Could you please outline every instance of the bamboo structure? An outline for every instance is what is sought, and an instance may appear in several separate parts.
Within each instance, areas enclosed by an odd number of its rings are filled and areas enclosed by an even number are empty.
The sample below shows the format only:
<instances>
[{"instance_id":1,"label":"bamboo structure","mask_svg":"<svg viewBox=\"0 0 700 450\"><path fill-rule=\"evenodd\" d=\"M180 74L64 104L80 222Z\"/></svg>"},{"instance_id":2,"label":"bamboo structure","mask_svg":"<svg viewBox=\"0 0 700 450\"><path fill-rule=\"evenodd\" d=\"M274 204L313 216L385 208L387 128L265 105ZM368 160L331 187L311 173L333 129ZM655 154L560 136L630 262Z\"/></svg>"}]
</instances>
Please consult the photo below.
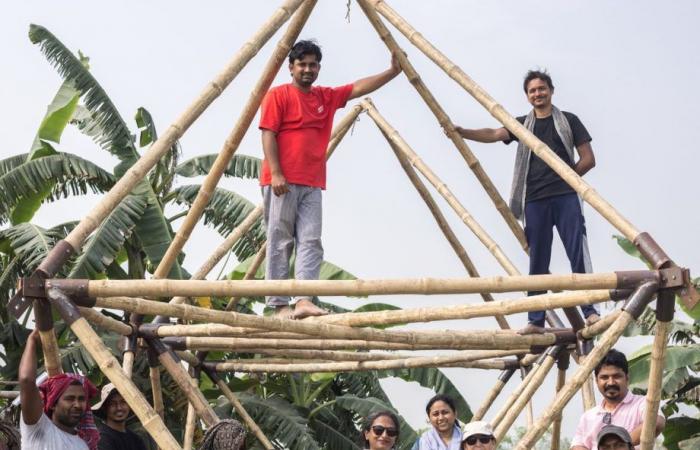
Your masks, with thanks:
<instances>
[{"instance_id":1,"label":"bamboo structure","mask_svg":"<svg viewBox=\"0 0 700 450\"><path fill-rule=\"evenodd\" d=\"M555 389L555 393L558 393L564 387L566 380L566 371L569 365L569 358L568 353L563 353L557 362L558 369L557 372L557 379ZM562 415L561 411L555 417L553 421L551 435L551 445L550 450L560 450Z\"/></svg>"},{"instance_id":2,"label":"bamboo structure","mask_svg":"<svg viewBox=\"0 0 700 450\"><path fill-rule=\"evenodd\" d=\"M479 407L474 413L471 421L478 421L483 419L493 403L503 389L506 384L515 372L515 369L503 370L499 376L496 383L489 391Z\"/></svg>"},{"instance_id":3,"label":"bamboo structure","mask_svg":"<svg viewBox=\"0 0 700 450\"><path fill-rule=\"evenodd\" d=\"M185 429L183 437L183 450L192 450L196 424L197 417L196 412L193 405L188 402L188 407L186 415L185 424Z\"/></svg>"},{"instance_id":4,"label":"bamboo structure","mask_svg":"<svg viewBox=\"0 0 700 450\"><path fill-rule=\"evenodd\" d=\"M526 376L521 381L517 388L510 394L501 408L489 422L494 428L497 428L508 412L534 377L537 369L543 360L539 360L532 366Z\"/></svg>"}]
</instances>

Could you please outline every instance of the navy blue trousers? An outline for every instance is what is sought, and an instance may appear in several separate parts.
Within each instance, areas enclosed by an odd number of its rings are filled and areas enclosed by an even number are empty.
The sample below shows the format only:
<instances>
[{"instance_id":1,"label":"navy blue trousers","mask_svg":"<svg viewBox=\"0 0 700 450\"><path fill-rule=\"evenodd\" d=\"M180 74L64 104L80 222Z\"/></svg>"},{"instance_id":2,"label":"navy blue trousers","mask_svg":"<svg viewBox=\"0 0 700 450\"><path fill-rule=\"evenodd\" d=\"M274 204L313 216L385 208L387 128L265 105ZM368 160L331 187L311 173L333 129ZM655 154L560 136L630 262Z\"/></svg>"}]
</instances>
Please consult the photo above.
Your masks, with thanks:
<instances>
[{"instance_id":1,"label":"navy blue trousers","mask_svg":"<svg viewBox=\"0 0 700 450\"><path fill-rule=\"evenodd\" d=\"M572 273L585 273L590 271L590 259L586 239L585 222L578 197L575 193L570 193L546 198L525 203L525 232L529 247L530 266L529 271L530 275L543 274L548 274L551 258L551 253L553 238L553 228L556 227L571 265ZM543 327L545 323L545 311L540 311L528 312L528 323ZM597 313L596 309L591 305L581 306L584 318ZM547 291L530 291L527 295L538 295Z\"/></svg>"}]
</instances>

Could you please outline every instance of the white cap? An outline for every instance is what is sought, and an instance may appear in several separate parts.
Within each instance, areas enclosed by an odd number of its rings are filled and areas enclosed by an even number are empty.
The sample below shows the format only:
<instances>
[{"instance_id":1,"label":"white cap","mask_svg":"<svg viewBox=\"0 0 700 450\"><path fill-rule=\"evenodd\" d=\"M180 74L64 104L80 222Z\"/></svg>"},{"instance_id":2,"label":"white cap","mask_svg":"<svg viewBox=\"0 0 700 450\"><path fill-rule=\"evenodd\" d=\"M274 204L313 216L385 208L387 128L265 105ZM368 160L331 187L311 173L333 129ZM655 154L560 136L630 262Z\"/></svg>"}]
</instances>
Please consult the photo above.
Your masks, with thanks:
<instances>
[{"instance_id":1,"label":"white cap","mask_svg":"<svg viewBox=\"0 0 700 450\"><path fill-rule=\"evenodd\" d=\"M492 426L488 422L484 421L476 421L465 424L463 429L462 440L464 440L471 436L476 435L480 435L493 436L494 434Z\"/></svg>"}]
</instances>

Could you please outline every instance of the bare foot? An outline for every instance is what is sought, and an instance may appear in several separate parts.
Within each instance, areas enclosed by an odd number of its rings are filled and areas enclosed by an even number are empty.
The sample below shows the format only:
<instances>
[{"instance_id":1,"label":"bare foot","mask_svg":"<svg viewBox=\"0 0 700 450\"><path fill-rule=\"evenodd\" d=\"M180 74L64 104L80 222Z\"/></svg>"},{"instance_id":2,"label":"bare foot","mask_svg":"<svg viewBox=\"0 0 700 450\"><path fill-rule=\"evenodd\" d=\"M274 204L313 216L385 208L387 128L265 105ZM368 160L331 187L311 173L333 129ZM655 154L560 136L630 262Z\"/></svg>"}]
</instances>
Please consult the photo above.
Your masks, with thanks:
<instances>
[{"instance_id":1,"label":"bare foot","mask_svg":"<svg viewBox=\"0 0 700 450\"><path fill-rule=\"evenodd\" d=\"M273 316L277 318L290 319L294 319L294 313L293 309L289 306L288 305L284 305L282 306L276 306L274 311Z\"/></svg>"},{"instance_id":2,"label":"bare foot","mask_svg":"<svg viewBox=\"0 0 700 450\"><path fill-rule=\"evenodd\" d=\"M319 307L314 304L308 299L302 299L297 301L294 309L293 316L294 319L303 319L307 317L327 315L328 311Z\"/></svg>"},{"instance_id":3,"label":"bare foot","mask_svg":"<svg viewBox=\"0 0 700 450\"><path fill-rule=\"evenodd\" d=\"M519 330L518 329L518 334L522 335L537 334L541 334L545 333L545 328L536 325L529 322L526 326Z\"/></svg>"},{"instance_id":4,"label":"bare foot","mask_svg":"<svg viewBox=\"0 0 700 450\"><path fill-rule=\"evenodd\" d=\"M594 324L600 320L600 316L598 314L594 313L593 313L586 318L586 325L589 326L593 325Z\"/></svg>"}]
</instances>

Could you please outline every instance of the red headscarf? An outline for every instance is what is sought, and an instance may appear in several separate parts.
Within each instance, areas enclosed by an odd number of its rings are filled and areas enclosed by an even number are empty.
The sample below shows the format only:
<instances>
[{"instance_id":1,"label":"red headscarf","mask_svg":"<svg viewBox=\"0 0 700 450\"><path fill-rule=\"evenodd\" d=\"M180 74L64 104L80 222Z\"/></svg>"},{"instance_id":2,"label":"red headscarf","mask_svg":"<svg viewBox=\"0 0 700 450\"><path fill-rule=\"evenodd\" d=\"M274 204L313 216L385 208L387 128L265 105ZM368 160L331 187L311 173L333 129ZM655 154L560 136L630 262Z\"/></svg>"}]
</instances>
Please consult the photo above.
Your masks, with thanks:
<instances>
[{"instance_id":1,"label":"red headscarf","mask_svg":"<svg viewBox=\"0 0 700 450\"><path fill-rule=\"evenodd\" d=\"M75 382L79 382L85 392L87 401L83 415L77 428L79 437L83 439L91 450L96 450L100 436L96 426L94 420L90 407L90 400L98 394L96 387L85 376L69 373L50 377L43 382L39 387L40 393L44 404L43 409L46 414L50 416L58 400L68 387Z\"/></svg>"}]
</instances>

